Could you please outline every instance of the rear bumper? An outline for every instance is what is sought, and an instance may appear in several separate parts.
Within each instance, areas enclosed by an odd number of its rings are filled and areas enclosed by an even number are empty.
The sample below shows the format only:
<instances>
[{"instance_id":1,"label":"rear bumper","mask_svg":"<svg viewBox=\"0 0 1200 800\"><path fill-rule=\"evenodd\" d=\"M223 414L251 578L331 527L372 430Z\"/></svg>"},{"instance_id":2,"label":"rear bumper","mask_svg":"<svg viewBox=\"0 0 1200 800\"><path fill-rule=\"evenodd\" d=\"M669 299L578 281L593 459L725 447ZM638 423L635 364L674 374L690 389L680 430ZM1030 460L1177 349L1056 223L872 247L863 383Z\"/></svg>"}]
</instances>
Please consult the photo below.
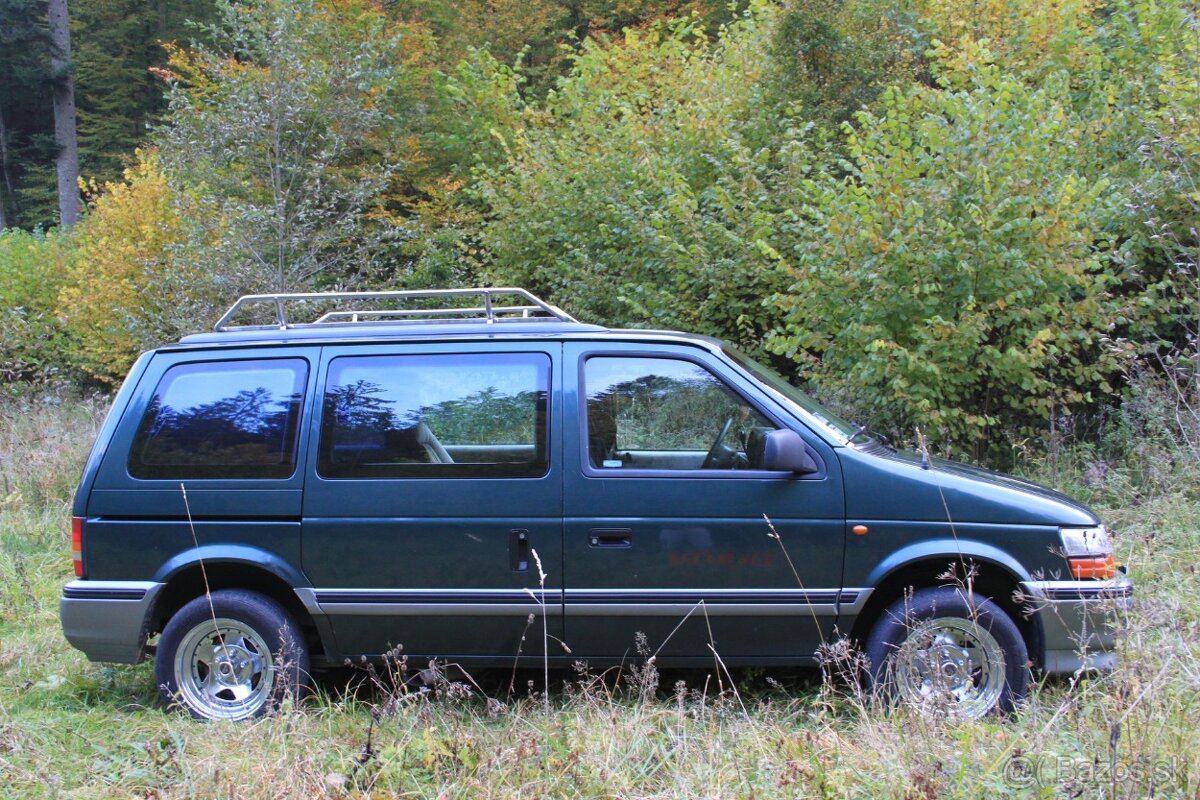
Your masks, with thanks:
<instances>
[{"instance_id":1,"label":"rear bumper","mask_svg":"<svg viewBox=\"0 0 1200 800\"><path fill-rule=\"evenodd\" d=\"M1043 671L1050 674L1073 673L1080 670L1109 670L1116 666L1116 633L1118 619L1132 607L1133 584L1123 573L1109 581L1028 581L1021 584L1025 602L1040 621L1044 648L1040 664Z\"/></svg>"},{"instance_id":2,"label":"rear bumper","mask_svg":"<svg viewBox=\"0 0 1200 800\"><path fill-rule=\"evenodd\" d=\"M151 582L74 580L65 586L60 603L60 618L65 636L71 645L84 652L90 661L124 663L139 663L144 657L147 634L146 625L154 600L164 584Z\"/></svg>"}]
</instances>

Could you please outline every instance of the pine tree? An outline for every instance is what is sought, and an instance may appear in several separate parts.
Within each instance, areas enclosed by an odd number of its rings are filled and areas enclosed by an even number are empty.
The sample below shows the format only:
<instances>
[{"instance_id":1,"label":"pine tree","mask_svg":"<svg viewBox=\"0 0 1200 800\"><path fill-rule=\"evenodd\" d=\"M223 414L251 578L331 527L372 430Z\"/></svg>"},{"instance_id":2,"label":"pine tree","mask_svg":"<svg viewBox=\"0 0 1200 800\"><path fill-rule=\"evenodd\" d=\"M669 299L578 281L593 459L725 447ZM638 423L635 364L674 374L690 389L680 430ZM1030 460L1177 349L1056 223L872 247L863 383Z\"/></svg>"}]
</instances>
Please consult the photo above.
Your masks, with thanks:
<instances>
[{"instance_id":1,"label":"pine tree","mask_svg":"<svg viewBox=\"0 0 1200 800\"><path fill-rule=\"evenodd\" d=\"M67 229L77 221L80 206L79 177L79 154L75 114L74 79L72 72L69 21L67 0L48 0L48 15L51 75L53 82L54 135L58 150L56 158L60 224Z\"/></svg>"}]
</instances>

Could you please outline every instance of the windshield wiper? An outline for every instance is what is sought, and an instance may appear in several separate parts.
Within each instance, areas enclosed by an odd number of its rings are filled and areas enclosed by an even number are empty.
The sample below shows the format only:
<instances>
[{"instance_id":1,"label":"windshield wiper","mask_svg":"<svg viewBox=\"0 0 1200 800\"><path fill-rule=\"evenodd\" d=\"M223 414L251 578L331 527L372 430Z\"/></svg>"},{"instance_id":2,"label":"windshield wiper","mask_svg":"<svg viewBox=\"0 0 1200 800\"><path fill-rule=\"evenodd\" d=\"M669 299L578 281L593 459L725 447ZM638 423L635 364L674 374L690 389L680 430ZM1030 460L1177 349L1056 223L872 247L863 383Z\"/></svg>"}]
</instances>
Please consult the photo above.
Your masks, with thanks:
<instances>
[{"instance_id":1,"label":"windshield wiper","mask_svg":"<svg viewBox=\"0 0 1200 800\"><path fill-rule=\"evenodd\" d=\"M890 443L889 439L884 435L855 422L850 423L856 430L847 440L849 444L854 444L858 441L873 441L894 451L895 449Z\"/></svg>"}]
</instances>

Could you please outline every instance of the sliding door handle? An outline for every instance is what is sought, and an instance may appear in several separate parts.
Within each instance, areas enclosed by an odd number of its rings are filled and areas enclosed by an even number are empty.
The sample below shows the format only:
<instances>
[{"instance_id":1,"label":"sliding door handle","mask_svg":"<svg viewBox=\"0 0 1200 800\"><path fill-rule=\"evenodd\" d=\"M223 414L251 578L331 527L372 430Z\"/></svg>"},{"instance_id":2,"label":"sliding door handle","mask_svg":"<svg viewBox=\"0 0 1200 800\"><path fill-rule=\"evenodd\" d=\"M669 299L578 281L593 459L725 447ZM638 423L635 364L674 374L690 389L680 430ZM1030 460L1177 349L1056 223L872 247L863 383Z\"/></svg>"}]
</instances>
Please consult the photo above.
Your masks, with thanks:
<instances>
[{"instance_id":1,"label":"sliding door handle","mask_svg":"<svg viewBox=\"0 0 1200 800\"><path fill-rule=\"evenodd\" d=\"M515 529L510 532L509 547L510 567L512 571L527 571L529 566L530 547L528 529Z\"/></svg>"}]
</instances>

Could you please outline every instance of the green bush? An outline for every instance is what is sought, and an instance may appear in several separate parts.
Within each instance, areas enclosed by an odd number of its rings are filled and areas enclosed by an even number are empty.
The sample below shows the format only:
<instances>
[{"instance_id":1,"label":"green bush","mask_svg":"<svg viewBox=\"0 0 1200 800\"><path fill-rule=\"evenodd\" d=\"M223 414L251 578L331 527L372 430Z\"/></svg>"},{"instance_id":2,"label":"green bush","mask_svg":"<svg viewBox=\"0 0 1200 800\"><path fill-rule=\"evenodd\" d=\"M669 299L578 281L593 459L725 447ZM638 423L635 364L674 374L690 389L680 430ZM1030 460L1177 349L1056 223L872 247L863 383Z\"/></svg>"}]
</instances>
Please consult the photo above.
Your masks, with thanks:
<instances>
[{"instance_id":1,"label":"green bush","mask_svg":"<svg viewBox=\"0 0 1200 800\"><path fill-rule=\"evenodd\" d=\"M821 386L844 393L857 392L862 406L878 420L920 424L942 441L971 446L977 456L1003 432L1025 434L1051 419L1096 402L1112 391L1128 350L1112 334L1131 313L1117 289L1110 261L1119 248L1105 228L1120 212L1122 198L1105 180L1088 180L1077 163L1078 131L1070 125L1068 84L1054 81L1035 89L991 66L987 51L941 51L940 86L887 90L876 107L859 115L856 129L847 130L850 178L816 180L805 233L785 254L794 260L791 287L777 299L785 321L773 340L774 349L795 359Z\"/></svg>"},{"instance_id":2,"label":"green bush","mask_svg":"<svg viewBox=\"0 0 1200 800\"><path fill-rule=\"evenodd\" d=\"M47 235L40 231L26 232L16 229L0 230L0 341L4 342L0 355L0 381L44 381L63 375L67 362L67 340L56 314L58 294L65 278L65 253L67 248L62 237L54 233Z\"/></svg>"},{"instance_id":3,"label":"green bush","mask_svg":"<svg viewBox=\"0 0 1200 800\"><path fill-rule=\"evenodd\" d=\"M784 285L778 255L769 242L781 211L775 199L779 187L796 182L811 168L810 156L797 123L766 88L763 54L770 44L775 11L758 6L709 42L686 23L626 34L623 43L585 43L571 70L543 104L526 105L521 127L504 132L507 162L479 173L477 190L489 211L480 239L488 258L484 273L495 282L523 285L552 298L586 320L617 325L679 327L734 339L750 349L759 349L772 318L762 301Z\"/></svg>"}]
</instances>

